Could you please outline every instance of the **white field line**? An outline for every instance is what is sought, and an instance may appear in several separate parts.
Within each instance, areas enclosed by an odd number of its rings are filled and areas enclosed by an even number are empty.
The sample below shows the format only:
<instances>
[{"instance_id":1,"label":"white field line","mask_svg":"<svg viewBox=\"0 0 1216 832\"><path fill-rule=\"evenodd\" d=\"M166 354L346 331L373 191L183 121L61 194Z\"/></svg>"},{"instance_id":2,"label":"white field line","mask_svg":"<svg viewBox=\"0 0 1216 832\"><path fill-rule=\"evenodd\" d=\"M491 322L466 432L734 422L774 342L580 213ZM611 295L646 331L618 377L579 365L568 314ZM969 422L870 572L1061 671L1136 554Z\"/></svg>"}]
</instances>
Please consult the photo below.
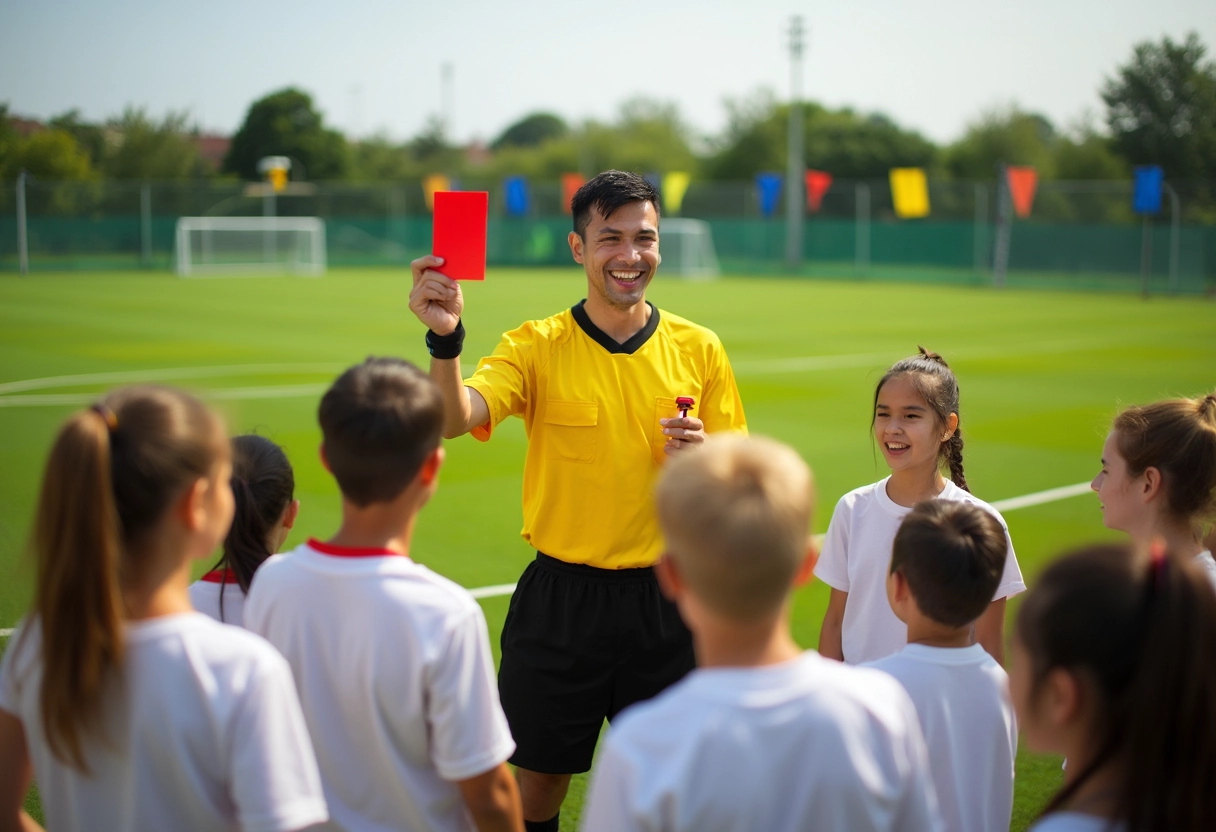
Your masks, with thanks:
<instances>
[{"instance_id":1,"label":"white field line","mask_svg":"<svg viewBox=\"0 0 1216 832\"><path fill-rule=\"evenodd\" d=\"M35 390L83 384L125 384L146 381L158 381L284 373L339 373L350 365L330 362L326 363L282 363L147 369L57 376L14 381L0 384L0 395Z\"/></svg>"},{"instance_id":2,"label":"white field line","mask_svg":"<svg viewBox=\"0 0 1216 832\"><path fill-rule=\"evenodd\" d=\"M1012 498L996 501L990 504L997 510L1003 512L1054 502L1081 495L1090 492L1090 483L1086 482L1046 490ZM474 598L481 599L511 595L517 587L515 583L486 586L472 589L470 593ZM0 639L7 638L13 634L14 629L0 629ZM823 543L821 534L817 539L817 544Z\"/></svg>"}]
</instances>

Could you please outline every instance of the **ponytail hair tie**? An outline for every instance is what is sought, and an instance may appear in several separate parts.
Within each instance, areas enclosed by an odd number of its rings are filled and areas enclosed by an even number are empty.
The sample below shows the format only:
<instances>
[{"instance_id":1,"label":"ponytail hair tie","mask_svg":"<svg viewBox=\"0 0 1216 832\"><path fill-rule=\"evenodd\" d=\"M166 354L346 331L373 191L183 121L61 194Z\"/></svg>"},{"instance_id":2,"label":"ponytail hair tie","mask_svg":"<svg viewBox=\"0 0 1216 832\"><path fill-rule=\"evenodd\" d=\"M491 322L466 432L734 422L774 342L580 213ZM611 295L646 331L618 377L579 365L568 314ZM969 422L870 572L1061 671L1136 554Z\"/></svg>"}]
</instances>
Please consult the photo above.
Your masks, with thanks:
<instances>
[{"instance_id":1,"label":"ponytail hair tie","mask_svg":"<svg viewBox=\"0 0 1216 832\"><path fill-rule=\"evenodd\" d=\"M91 405L90 410L100 416L106 425L109 433L113 434L118 428L118 420L116 414L105 404L99 402Z\"/></svg>"}]
</instances>

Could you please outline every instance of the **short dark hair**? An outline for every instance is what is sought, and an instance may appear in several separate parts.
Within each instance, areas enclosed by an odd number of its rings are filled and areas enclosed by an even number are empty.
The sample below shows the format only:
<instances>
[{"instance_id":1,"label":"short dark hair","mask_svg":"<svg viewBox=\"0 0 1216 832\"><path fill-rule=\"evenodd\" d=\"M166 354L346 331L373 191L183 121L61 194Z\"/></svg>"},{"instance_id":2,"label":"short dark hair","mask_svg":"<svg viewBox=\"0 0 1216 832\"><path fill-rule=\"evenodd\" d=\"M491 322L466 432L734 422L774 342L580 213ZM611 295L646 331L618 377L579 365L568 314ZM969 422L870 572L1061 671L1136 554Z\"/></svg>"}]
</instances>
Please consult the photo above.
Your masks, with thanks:
<instances>
[{"instance_id":1,"label":"short dark hair","mask_svg":"<svg viewBox=\"0 0 1216 832\"><path fill-rule=\"evenodd\" d=\"M623 206L632 202L649 201L654 205L657 216L660 212L660 198L658 189L643 177L635 173L616 170L609 170L599 174L581 186L572 197L571 210L573 217L573 230L582 238L590 220L592 207L606 218Z\"/></svg>"},{"instance_id":2,"label":"short dark hair","mask_svg":"<svg viewBox=\"0 0 1216 832\"><path fill-rule=\"evenodd\" d=\"M1008 549L1004 526L993 514L969 503L944 500L929 500L917 504L903 521L895 538L889 572L903 574L921 612L938 623L957 628L970 624L980 617L992 601L1003 574Z\"/></svg>"},{"instance_id":3,"label":"short dark hair","mask_svg":"<svg viewBox=\"0 0 1216 832\"><path fill-rule=\"evenodd\" d=\"M369 357L364 362L345 371L322 397L318 413L326 459L343 495L360 507L395 499L416 476L424 460L440 445L443 422L443 401L439 389L429 377L415 366L401 359Z\"/></svg>"}]
</instances>

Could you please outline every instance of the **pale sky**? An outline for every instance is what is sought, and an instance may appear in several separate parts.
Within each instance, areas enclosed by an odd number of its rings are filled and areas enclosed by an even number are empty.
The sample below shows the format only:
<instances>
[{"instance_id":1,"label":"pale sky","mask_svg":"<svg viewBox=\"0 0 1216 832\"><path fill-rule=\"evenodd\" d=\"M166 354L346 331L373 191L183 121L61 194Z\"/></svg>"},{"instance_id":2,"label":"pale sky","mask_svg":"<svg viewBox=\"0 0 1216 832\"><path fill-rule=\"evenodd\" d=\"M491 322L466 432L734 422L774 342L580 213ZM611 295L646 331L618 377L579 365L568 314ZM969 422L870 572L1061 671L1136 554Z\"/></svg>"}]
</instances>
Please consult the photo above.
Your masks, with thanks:
<instances>
[{"instance_id":1,"label":"pale sky","mask_svg":"<svg viewBox=\"0 0 1216 832\"><path fill-rule=\"evenodd\" d=\"M550 110L571 121L613 117L622 101L638 94L677 103L686 121L702 133L718 132L725 124L724 97L745 97L763 86L788 99L790 71L784 31L792 14L801 14L810 33L802 75L804 98L883 113L939 142L953 140L983 110L1015 101L1065 127L1089 110L1101 121L1099 86L1139 41L1196 32L1216 52L1216 0L1022 0L1016 4L963 0L847 0L831 3L782 0L662 0L646 3L533 0L241 0L0 0L0 100L20 114L43 119L77 106L89 120L115 115L128 105L145 106L154 116L185 108L204 129L230 133L238 127L252 100L291 84L310 92L329 123L356 137L382 132L397 141L410 137L443 108L441 66L453 65L453 126L456 139L488 139L531 110Z\"/></svg>"}]
</instances>

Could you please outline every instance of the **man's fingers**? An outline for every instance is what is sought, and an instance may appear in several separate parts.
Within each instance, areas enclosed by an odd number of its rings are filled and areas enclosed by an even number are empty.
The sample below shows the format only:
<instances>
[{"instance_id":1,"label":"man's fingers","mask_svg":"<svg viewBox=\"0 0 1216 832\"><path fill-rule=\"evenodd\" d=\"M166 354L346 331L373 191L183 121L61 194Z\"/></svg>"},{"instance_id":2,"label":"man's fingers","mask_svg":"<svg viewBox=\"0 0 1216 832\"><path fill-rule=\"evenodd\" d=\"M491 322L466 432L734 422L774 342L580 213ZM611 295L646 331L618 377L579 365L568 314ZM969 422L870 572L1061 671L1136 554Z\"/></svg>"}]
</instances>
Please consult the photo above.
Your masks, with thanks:
<instances>
[{"instance_id":1,"label":"man's fingers","mask_svg":"<svg viewBox=\"0 0 1216 832\"><path fill-rule=\"evenodd\" d=\"M426 255L416 259L411 262L411 269L416 279L423 274L426 270L436 268L443 265L445 259L432 255Z\"/></svg>"}]
</instances>

